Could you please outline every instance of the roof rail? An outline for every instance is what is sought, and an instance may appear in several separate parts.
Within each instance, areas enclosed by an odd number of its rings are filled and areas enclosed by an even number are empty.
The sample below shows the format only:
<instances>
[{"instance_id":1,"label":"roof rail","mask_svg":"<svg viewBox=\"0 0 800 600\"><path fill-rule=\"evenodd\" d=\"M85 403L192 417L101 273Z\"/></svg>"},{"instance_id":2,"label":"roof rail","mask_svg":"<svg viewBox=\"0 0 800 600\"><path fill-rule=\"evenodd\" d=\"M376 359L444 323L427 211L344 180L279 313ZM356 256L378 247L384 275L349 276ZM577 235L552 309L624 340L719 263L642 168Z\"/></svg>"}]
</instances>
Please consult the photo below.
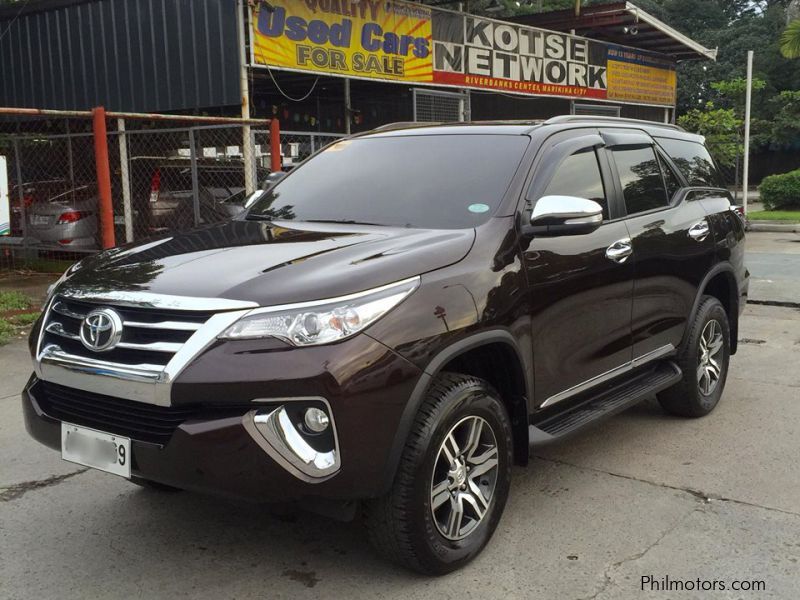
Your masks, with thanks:
<instances>
[{"instance_id":1,"label":"roof rail","mask_svg":"<svg viewBox=\"0 0 800 600\"><path fill-rule=\"evenodd\" d=\"M372 129L372 131L385 131L412 127L429 126L441 125L443 123L431 122L400 121L398 122L387 123L379 126Z\"/></svg>"},{"instance_id":2,"label":"roof rail","mask_svg":"<svg viewBox=\"0 0 800 600\"><path fill-rule=\"evenodd\" d=\"M639 125L645 125L653 127L659 127L684 132L686 130L675 124L638 119L602 116L580 115L562 115L548 118L544 123L545 125L578 122L592 122L625 123Z\"/></svg>"}]
</instances>

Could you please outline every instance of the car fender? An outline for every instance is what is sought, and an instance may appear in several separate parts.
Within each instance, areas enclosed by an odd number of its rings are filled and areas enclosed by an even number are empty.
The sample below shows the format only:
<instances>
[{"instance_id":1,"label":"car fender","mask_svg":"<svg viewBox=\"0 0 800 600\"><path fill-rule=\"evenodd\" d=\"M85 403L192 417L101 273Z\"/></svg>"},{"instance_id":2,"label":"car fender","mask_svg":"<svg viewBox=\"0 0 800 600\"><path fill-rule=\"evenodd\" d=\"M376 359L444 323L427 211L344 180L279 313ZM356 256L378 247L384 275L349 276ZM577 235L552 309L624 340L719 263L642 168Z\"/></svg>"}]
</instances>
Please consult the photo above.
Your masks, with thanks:
<instances>
[{"instance_id":1,"label":"car fender","mask_svg":"<svg viewBox=\"0 0 800 600\"><path fill-rule=\"evenodd\" d=\"M382 490L387 491L392 485L401 455L415 418L424 400L429 387L434 379L451 360L475 348L492 343L504 343L511 347L524 369L526 393L526 404L532 396L533 385L530 365L526 365L518 343L510 331L498 328L479 332L469 335L454 342L437 353L429 362L415 386L404 409L395 434L387 463ZM530 405L527 412L530 413Z\"/></svg>"},{"instance_id":2,"label":"car fender","mask_svg":"<svg viewBox=\"0 0 800 600\"><path fill-rule=\"evenodd\" d=\"M688 333L695 318L701 302L710 281L719 274L724 273L728 275L733 286L733 291L730 298L731 308L729 318L731 321L730 325L733 339L730 340L731 348L731 354L735 353L736 349L736 340L735 338L738 328L735 321L738 321L739 309L739 301L738 286L734 268L728 261L716 263L705 275L698 289L685 329L682 342L682 349L687 342Z\"/></svg>"}]
</instances>

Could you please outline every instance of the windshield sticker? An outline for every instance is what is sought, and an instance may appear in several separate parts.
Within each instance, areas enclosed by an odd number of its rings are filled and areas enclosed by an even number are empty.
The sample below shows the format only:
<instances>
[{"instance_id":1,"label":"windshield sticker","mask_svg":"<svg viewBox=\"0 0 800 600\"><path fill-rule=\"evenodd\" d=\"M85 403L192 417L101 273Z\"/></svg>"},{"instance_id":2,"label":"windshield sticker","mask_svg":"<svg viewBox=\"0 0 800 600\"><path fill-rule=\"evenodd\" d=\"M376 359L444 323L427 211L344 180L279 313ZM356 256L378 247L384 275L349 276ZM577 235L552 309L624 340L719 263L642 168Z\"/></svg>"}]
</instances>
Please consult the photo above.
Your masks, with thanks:
<instances>
[{"instance_id":1,"label":"windshield sticker","mask_svg":"<svg viewBox=\"0 0 800 600\"><path fill-rule=\"evenodd\" d=\"M473 213L480 214L488 212L490 210L490 206L486 204L480 203L477 203L469 205L468 210Z\"/></svg>"}]
</instances>

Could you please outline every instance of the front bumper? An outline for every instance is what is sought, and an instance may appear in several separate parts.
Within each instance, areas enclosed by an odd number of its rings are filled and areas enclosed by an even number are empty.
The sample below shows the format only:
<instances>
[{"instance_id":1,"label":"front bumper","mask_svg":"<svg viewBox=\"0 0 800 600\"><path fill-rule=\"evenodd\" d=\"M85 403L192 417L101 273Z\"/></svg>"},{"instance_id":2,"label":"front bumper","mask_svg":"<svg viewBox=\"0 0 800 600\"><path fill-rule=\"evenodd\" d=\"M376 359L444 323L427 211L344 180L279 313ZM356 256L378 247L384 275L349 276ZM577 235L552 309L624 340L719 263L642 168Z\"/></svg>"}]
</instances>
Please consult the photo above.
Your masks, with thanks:
<instances>
[{"instance_id":1,"label":"front bumper","mask_svg":"<svg viewBox=\"0 0 800 600\"><path fill-rule=\"evenodd\" d=\"M232 345L218 346L192 364L173 391L173 411L194 404L194 412L160 443L138 439L136 434L109 430L131 438L132 476L189 490L260 501L279 502L315 498L349 500L382 495L391 476L393 451L404 408L422 372L388 349L365 336L350 341L335 353L348 350L374 366L365 373L350 373L338 373L332 361L306 363L308 379L291 380L291 390L281 390L280 372L287 373L279 358L282 353L262 354L231 352ZM332 414L336 438L337 464L331 475L310 477L266 442L267 438L252 425L255 413L265 415L296 400L303 402L321 401ZM54 449L60 450L61 422L45 391L46 384L33 376L22 393L23 411L27 430L33 438ZM108 431L101 426L83 423L62 416L64 421ZM208 361L217 365L215 381L210 380L212 370L203 366ZM226 373L232 380L220 381L220 373ZM295 372L304 370L294 357ZM211 405L212 397L225 400ZM141 406L154 408L153 404L135 403ZM87 393L74 389L76 395Z\"/></svg>"}]
</instances>

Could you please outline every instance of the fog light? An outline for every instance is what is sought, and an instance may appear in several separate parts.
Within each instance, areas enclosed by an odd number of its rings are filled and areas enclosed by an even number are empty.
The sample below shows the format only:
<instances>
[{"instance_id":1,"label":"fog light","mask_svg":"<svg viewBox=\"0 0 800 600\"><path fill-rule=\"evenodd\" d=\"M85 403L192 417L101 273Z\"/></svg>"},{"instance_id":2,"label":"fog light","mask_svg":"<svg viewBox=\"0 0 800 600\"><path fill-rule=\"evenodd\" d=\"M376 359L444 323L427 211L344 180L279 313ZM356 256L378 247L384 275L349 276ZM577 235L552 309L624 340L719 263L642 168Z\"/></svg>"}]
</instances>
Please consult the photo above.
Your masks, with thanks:
<instances>
[{"instance_id":1,"label":"fog light","mask_svg":"<svg viewBox=\"0 0 800 600\"><path fill-rule=\"evenodd\" d=\"M306 410L304 417L305 426L312 432L317 433L322 433L329 427L330 421L328 415L321 409L313 407Z\"/></svg>"}]
</instances>

